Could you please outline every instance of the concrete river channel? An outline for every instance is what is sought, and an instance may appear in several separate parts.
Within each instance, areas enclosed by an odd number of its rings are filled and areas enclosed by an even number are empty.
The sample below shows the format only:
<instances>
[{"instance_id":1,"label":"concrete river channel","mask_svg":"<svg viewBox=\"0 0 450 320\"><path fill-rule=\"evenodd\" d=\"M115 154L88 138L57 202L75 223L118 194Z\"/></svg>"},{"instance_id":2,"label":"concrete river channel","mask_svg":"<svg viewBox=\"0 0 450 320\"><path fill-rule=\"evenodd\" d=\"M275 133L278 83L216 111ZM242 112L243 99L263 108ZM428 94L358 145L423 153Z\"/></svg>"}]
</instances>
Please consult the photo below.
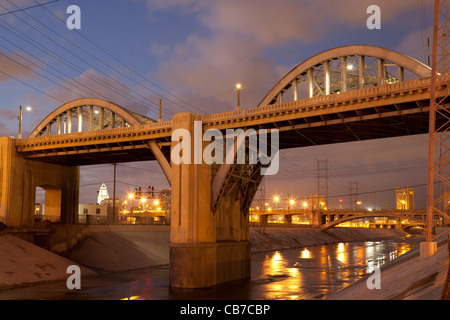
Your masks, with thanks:
<instances>
[{"instance_id":1,"label":"concrete river channel","mask_svg":"<svg viewBox=\"0 0 450 320\"><path fill-rule=\"evenodd\" d=\"M422 238L414 236L407 236L400 238L376 241L352 242L320 245L252 254L252 276L250 280L204 289L171 289L168 284L169 272L168 266L155 267L124 272L104 273L94 276L82 278L81 290L68 290L64 280L0 291L0 300L11 300L45 299L54 300L109 300L132 299L155 300L166 299L207 300L280 300L325 299L341 289L349 285L371 271L369 266L380 266L393 260L417 246Z\"/></svg>"}]
</instances>

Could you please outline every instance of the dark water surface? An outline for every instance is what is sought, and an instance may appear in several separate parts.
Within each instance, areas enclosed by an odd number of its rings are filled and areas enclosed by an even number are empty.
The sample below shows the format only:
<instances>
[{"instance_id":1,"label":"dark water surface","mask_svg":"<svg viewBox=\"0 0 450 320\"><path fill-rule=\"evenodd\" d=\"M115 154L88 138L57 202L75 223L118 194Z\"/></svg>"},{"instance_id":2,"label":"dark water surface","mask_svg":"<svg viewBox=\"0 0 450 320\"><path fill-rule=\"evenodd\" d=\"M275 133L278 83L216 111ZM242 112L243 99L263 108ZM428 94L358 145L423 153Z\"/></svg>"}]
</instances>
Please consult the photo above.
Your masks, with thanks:
<instances>
[{"instance_id":1,"label":"dark water surface","mask_svg":"<svg viewBox=\"0 0 450 320\"><path fill-rule=\"evenodd\" d=\"M0 299L5 300L16 299L50 299L67 300L74 299L94 300L145 299L149 300L170 299L204 300L209 299L220 300L224 299L231 300L276 300L323 299L354 282L370 271L371 266L379 266L391 261L410 250L419 243L420 238L407 236L401 239L363 242L356 242L322 245L263 253L252 254L252 276L250 280L238 282L206 289L170 289L168 285L169 270L168 266L115 273L107 273L81 279L81 290L67 290L65 280L13 289L0 292Z\"/></svg>"}]
</instances>

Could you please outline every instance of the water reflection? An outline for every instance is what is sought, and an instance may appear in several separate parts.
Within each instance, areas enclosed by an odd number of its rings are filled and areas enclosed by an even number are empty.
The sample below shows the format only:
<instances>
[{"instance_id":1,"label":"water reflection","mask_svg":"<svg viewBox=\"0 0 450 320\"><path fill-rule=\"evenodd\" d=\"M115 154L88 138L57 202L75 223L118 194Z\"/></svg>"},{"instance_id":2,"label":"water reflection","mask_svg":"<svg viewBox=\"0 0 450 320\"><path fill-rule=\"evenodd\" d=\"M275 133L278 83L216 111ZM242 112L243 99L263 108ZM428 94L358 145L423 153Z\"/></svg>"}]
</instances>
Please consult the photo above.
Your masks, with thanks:
<instances>
[{"instance_id":1,"label":"water reflection","mask_svg":"<svg viewBox=\"0 0 450 320\"><path fill-rule=\"evenodd\" d=\"M300 258L305 259L310 259L311 257L311 253L306 247L301 251L301 255Z\"/></svg>"},{"instance_id":2,"label":"water reflection","mask_svg":"<svg viewBox=\"0 0 450 320\"><path fill-rule=\"evenodd\" d=\"M251 300L268 299L272 300L281 299L285 300L296 299L322 299L349 285L373 269L398 257L417 245L420 239L409 238L405 241L397 242L390 240L370 242L362 242L342 243L299 248L252 255L252 278L248 281L205 289L170 289L168 285L169 266L160 268L144 269L128 272L105 274L82 280L82 289L75 293L68 291L64 282L39 285L0 292L0 299L124 299L128 300L151 299L180 299L199 300L206 299Z\"/></svg>"},{"instance_id":3,"label":"water reflection","mask_svg":"<svg viewBox=\"0 0 450 320\"><path fill-rule=\"evenodd\" d=\"M344 243L278 251L266 255L262 262L262 268L255 273L253 269L253 278L254 282L265 280L261 285L259 298L266 299L322 299L347 286L373 270L374 267L378 267L409 251L416 243L412 241L398 243L386 240L382 241Z\"/></svg>"}]
</instances>

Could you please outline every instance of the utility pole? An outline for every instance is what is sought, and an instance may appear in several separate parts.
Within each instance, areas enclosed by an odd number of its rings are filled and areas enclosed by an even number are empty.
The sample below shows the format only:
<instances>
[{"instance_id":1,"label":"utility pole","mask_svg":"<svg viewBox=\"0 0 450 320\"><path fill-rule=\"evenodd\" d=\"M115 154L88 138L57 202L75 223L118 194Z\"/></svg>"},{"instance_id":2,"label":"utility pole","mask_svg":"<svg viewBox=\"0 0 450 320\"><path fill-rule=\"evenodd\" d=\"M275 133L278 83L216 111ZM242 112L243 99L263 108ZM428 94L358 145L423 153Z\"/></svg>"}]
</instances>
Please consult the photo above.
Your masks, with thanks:
<instances>
[{"instance_id":1,"label":"utility pole","mask_svg":"<svg viewBox=\"0 0 450 320\"><path fill-rule=\"evenodd\" d=\"M114 174L113 191L113 224L115 224L116 204L116 163L114 163Z\"/></svg>"},{"instance_id":2,"label":"utility pole","mask_svg":"<svg viewBox=\"0 0 450 320\"><path fill-rule=\"evenodd\" d=\"M23 115L22 106L20 106L19 111L19 117L18 115L19 124L18 139L22 139L22 123Z\"/></svg>"},{"instance_id":3,"label":"utility pole","mask_svg":"<svg viewBox=\"0 0 450 320\"><path fill-rule=\"evenodd\" d=\"M319 198L319 200L322 195L323 197L324 207L328 207L328 159L324 160L316 160L317 172L317 190Z\"/></svg>"},{"instance_id":4,"label":"utility pole","mask_svg":"<svg viewBox=\"0 0 450 320\"><path fill-rule=\"evenodd\" d=\"M357 209L357 207L356 203L358 200L358 181L350 181L349 184L350 203L350 209Z\"/></svg>"}]
</instances>

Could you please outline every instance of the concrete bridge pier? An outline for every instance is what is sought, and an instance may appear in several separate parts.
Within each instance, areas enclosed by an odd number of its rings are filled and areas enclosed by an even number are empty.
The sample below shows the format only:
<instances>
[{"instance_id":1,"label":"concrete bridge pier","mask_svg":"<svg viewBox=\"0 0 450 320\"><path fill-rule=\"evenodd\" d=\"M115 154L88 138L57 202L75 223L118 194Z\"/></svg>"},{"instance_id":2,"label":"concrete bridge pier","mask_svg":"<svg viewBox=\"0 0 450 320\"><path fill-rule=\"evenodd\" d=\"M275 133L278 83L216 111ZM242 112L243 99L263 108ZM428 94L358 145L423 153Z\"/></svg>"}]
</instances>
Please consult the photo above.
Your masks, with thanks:
<instances>
[{"instance_id":1,"label":"concrete bridge pier","mask_svg":"<svg viewBox=\"0 0 450 320\"><path fill-rule=\"evenodd\" d=\"M250 250L248 217L243 214L242 198L240 197L238 188L222 201L216 210L212 211L212 183L217 166L205 164L202 160L200 164L194 164L194 144L201 144L202 153L206 144L198 136L204 132L195 132L194 121L200 120L200 116L190 113L176 114L173 120L173 130L184 129L185 135L180 138L181 142L172 141L171 177L172 181L171 214L170 258L170 287L194 288L209 287L218 284L250 277ZM187 161L172 161L178 156Z\"/></svg>"},{"instance_id":2,"label":"concrete bridge pier","mask_svg":"<svg viewBox=\"0 0 450 320\"><path fill-rule=\"evenodd\" d=\"M68 224L74 223L78 214L79 185L80 173L79 167L70 167L29 160L24 159L21 153L17 152L15 146L15 139L8 137L0 137L0 220L8 225L8 227L19 227L30 228L34 226L35 222L35 212L36 188L41 186L45 191L45 203L46 215L59 216L61 223Z\"/></svg>"}]
</instances>

